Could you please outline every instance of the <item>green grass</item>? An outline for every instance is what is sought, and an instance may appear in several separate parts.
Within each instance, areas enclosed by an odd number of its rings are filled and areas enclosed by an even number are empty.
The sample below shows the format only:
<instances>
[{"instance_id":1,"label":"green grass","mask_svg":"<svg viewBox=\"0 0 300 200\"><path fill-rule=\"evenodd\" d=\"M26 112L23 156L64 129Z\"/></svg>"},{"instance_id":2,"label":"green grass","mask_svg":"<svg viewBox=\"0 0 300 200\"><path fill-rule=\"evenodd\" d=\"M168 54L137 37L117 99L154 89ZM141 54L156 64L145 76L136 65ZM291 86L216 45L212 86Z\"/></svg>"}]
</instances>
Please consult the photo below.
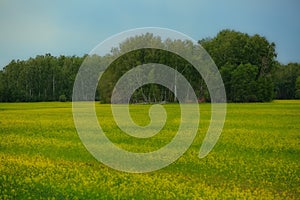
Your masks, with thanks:
<instances>
[{"instance_id":1,"label":"green grass","mask_svg":"<svg viewBox=\"0 0 300 200\"><path fill-rule=\"evenodd\" d=\"M227 116L225 125L221 136L215 147L208 156L202 159L198 159L197 155L210 121L210 104L200 104L201 119L198 134L190 148L181 158L167 167L154 172L142 174L131 174L114 170L95 160L85 148L78 137L73 121L71 103L0 103L0 199L37 199L41 198L68 199L179 199L233 199L237 198L258 199L300 199L300 101L275 101L271 103L245 104L228 104ZM110 139L117 145L128 150L138 152L149 152L160 148L169 142L175 134L179 125L180 111L177 104L164 105L168 115L167 123L163 130L152 138L146 139L137 139L124 134L117 126L111 116L110 105L95 104L100 123ZM148 113L149 105L131 105L131 115L137 124L146 125L149 121Z\"/></svg>"}]
</instances>

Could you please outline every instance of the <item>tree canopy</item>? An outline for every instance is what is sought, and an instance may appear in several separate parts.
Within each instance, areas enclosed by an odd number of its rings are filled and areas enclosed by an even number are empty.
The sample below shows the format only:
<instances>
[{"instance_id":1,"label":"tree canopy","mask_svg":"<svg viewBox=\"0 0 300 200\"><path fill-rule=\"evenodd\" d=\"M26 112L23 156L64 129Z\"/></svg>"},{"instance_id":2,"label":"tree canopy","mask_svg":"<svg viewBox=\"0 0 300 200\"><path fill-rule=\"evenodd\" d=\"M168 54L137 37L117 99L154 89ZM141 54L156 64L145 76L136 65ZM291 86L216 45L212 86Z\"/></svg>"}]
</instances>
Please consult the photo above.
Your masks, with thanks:
<instances>
[{"instance_id":1,"label":"tree canopy","mask_svg":"<svg viewBox=\"0 0 300 200\"><path fill-rule=\"evenodd\" d=\"M0 71L0 102L33 101L70 101L75 77L83 61L97 64L111 62L99 82L95 100L100 100L105 103L109 103L115 85L119 78L132 68L146 63L160 63L174 68L186 78L194 89L198 99L209 101L210 97L204 79L190 63L182 57L174 53L160 49L147 48L131 51L123 55L129 49L142 43L145 39L156 46L161 46L167 49L175 49L183 53L190 53L197 48L191 41L174 40L168 39L164 40L149 33L128 39L116 48L112 49L111 53L103 56L92 55L76 56L60 56L56 57L49 54L41 55L25 60L13 60ZM261 102L270 101L274 98L283 99L300 98L300 63L293 63L283 65L276 61L275 43L269 42L266 38L256 34L251 36L247 34L231 30L222 30L213 38L202 39L199 42L211 56L219 69L226 89L227 100L234 102ZM131 103L152 102L175 102L177 97L167 88L157 84L147 84L137 89L131 99ZM174 79L174 86L177 80Z\"/></svg>"},{"instance_id":2,"label":"tree canopy","mask_svg":"<svg viewBox=\"0 0 300 200\"><path fill-rule=\"evenodd\" d=\"M243 33L231 30L223 30L214 38L210 39L200 40L199 42L209 53L220 70L224 83L228 100L235 102L261 102L273 100L273 87L272 72L275 67L275 59L277 55L275 51L275 44L268 42L266 38L258 35L249 36L248 34Z\"/></svg>"},{"instance_id":3,"label":"tree canopy","mask_svg":"<svg viewBox=\"0 0 300 200\"><path fill-rule=\"evenodd\" d=\"M299 95L298 97L300 87L297 81L299 76L300 76L300 64L298 63L290 63L286 65L281 65L278 63L273 73L274 83L274 88L277 100L278 99L290 99L299 98Z\"/></svg>"},{"instance_id":4,"label":"tree canopy","mask_svg":"<svg viewBox=\"0 0 300 200\"><path fill-rule=\"evenodd\" d=\"M0 101L5 102L15 102L22 101L26 102L35 101L58 101L60 95L65 95L68 100L70 100L72 92L73 84L77 72L85 56L79 57L74 56L70 57L63 56L55 57L50 54L46 54L44 55L39 55L34 58L31 58L25 61L15 60L11 61L0 73Z\"/></svg>"}]
</instances>

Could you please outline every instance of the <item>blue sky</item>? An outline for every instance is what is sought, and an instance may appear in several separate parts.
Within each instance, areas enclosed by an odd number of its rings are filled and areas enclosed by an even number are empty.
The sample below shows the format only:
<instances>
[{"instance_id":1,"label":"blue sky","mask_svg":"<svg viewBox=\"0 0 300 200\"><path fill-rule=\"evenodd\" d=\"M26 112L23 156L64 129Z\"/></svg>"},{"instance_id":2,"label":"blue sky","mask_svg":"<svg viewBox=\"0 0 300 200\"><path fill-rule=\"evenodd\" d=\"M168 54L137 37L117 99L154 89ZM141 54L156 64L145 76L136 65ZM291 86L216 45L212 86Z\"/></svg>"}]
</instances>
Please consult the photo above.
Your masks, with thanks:
<instances>
[{"instance_id":1,"label":"blue sky","mask_svg":"<svg viewBox=\"0 0 300 200\"><path fill-rule=\"evenodd\" d=\"M250 34L257 33L265 37L271 42L275 42L279 61L283 63L294 62L300 62L300 1L296 0L173 0L85 0L62 1L57 0L0 0L0 69L14 59L27 59L41 54L50 53L55 56L62 55L76 55L80 56L91 51L96 45L110 36L126 30L141 27L160 27L173 29L181 32L197 40L207 37L214 37L221 29L232 29Z\"/></svg>"}]
</instances>

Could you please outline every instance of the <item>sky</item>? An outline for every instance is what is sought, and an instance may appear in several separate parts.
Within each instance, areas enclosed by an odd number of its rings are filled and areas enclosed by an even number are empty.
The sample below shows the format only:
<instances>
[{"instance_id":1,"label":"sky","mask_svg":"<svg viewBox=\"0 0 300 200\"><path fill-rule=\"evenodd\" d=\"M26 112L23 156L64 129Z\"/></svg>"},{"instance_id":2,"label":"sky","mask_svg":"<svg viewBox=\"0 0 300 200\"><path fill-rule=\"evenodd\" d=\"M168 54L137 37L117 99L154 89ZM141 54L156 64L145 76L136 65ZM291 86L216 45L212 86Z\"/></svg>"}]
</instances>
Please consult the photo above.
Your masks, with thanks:
<instances>
[{"instance_id":1,"label":"sky","mask_svg":"<svg viewBox=\"0 0 300 200\"><path fill-rule=\"evenodd\" d=\"M68 0L64 1L58 0L0 0L0 69L7 65L13 59L25 60L29 58L50 53L55 56L63 55L70 56L74 55L81 56L89 52L102 41L117 33L131 29L145 27L159 27L172 29L183 33L196 40L216 36L218 32L224 29L231 29L252 35L257 34L264 36L271 42L276 43L277 59L280 63L300 62L300 0L294 0L80 0Z\"/></svg>"}]
</instances>

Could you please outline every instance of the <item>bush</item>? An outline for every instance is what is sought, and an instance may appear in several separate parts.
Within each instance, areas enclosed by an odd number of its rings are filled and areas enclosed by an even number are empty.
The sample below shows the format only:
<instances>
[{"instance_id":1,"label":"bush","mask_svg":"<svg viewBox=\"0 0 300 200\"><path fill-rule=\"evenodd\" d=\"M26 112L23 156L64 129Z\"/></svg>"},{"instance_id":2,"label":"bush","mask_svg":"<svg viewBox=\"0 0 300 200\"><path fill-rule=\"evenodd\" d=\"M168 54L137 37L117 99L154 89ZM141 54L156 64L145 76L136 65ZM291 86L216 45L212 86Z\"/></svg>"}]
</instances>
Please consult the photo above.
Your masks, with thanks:
<instances>
[{"instance_id":1,"label":"bush","mask_svg":"<svg viewBox=\"0 0 300 200\"><path fill-rule=\"evenodd\" d=\"M66 95L63 94L59 96L59 101L62 102L66 102L66 99L67 101Z\"/></svg>"}]
</instances>

